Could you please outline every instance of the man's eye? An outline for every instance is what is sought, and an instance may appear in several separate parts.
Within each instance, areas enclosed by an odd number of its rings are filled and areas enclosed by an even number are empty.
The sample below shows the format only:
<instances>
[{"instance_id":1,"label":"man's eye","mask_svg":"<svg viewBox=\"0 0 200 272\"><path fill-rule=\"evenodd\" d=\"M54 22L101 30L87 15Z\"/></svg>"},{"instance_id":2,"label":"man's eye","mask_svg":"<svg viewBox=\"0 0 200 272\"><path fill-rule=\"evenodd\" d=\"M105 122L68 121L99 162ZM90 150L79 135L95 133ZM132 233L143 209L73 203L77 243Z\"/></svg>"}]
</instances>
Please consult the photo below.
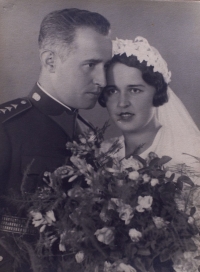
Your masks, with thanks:
<instances>
[{"instance_id":1,"label":"man's eye","mask_svg":"<svg viewBox=\"0 0 200 272\"><path fill-rule=\"evenodd\" d=\"M89 64L85 64L90 68L91 68L95 66L95 64L93 63L87 63Z\"/></svg>"}]
</instances>

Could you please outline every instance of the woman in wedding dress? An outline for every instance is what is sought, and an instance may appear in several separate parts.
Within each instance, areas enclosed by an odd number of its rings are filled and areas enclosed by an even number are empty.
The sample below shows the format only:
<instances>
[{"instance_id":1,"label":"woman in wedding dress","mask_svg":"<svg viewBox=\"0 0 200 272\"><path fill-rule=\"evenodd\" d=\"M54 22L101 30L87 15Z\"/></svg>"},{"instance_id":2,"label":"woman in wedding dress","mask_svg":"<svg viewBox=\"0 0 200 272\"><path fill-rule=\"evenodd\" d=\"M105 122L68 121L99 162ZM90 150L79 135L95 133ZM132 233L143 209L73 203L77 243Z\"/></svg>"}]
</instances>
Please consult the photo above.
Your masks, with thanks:
<instances>
[{"instance_id":1,"label":"woman in wedding dress","mask_svg":"<svg viewBox=\"0 0 200 272\"><path fill-rule=\"evenodd\" d=\"M109 65L107 72L107 85L99 98L99 102L102 106L106 107L111 118L123 134L119 139L122 147L116 155L121 158L130 156L139 146L138 154L143 158L146 158L150 152L154 152L160 157L167 155L173 159L167 164L171 166L179 164L183 171L185 169L197 175L200 173L200 164L197 159L200 158L200 132L183 104L180 100L170 88L171 74L168 69L167 64L160 54L154 47L150 46L147 40L142 37L137 37L134 41L117 39L113 43L113 57ZM103 145L103 150L106 151L116 138L105 141Z\"/></svg>"}]
</instances>

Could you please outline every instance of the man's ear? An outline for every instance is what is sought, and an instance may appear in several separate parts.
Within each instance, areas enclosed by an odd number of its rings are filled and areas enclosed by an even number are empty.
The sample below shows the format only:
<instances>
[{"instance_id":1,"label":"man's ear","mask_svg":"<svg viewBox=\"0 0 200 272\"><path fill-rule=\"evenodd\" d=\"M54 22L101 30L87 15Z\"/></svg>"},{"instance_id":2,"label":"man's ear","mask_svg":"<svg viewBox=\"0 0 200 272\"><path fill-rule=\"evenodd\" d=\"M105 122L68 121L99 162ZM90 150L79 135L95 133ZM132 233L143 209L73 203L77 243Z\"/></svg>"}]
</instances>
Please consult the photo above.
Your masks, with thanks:
<instances>
[{"instance_id":1,"label":"man's ear","mask_svg":"<svg viewBox=\"0 0 200 272\"><path fill-rule=\"evenodd\" d=\"M55 72L56 64L56 56L55 52L54 52L50 50L45 50L40 52L40 58L42 66L46 68L50 73L54 73Z\"/></svg>"}]
</instances>

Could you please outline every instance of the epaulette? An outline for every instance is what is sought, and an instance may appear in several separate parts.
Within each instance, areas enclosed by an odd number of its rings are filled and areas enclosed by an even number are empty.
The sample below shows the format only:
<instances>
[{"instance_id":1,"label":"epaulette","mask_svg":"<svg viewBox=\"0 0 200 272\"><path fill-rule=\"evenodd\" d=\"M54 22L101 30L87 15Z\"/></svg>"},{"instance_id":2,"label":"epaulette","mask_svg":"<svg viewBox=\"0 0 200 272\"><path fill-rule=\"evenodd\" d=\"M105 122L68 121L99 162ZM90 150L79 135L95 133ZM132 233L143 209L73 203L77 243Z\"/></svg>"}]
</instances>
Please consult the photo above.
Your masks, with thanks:
<instances>
[{"instance_id":1,"label":"epaulette","mask_svg":"<svg viewBox=\"0 0 200 272\"><path fill-rule=\"evenodd\" d=\"M10 119L27 110L32 107L32 105L28 98L19 98L2 104L0 106L0 122L3 123Z\"/></svg>"}]
</instances>

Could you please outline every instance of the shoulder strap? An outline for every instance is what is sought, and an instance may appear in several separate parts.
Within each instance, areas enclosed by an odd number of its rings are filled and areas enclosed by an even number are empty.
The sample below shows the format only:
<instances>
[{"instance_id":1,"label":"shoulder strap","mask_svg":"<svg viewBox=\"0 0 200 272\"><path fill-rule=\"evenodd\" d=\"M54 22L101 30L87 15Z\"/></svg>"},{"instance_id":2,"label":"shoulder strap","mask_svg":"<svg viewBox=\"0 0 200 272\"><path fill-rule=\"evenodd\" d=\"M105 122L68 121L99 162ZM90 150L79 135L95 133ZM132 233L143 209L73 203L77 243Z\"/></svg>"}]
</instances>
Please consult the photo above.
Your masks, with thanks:
<instances>
[{"instance_id":1,"label":"shoulder strap","mask_svg":"<svg viewBox=\"0 0 200 272\"><path fill-rule=\"evenodd\" d=\"M10 119L27 110L31 108L32 106L32 105L28 98L19 98L2 104L0 106L0 122L3 123Z\"/></svg>"}]
</instances>

